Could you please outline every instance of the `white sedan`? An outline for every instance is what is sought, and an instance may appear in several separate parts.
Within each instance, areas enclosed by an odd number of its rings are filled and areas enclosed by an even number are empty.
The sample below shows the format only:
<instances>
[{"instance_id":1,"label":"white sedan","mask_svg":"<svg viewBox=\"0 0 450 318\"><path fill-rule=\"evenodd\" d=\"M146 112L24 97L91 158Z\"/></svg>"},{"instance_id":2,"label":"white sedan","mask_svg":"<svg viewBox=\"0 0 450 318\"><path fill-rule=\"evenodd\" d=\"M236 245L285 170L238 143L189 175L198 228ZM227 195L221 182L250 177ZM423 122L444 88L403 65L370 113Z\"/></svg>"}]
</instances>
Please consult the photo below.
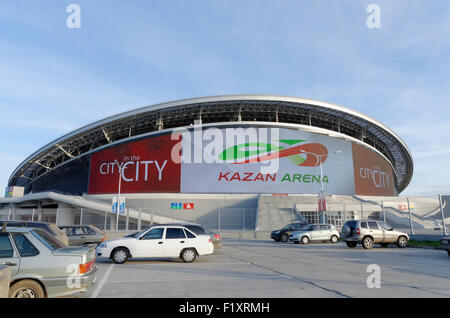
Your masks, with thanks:
<instances>
[{"instance_id":1,"label":"white sedan","mask_svg":"<svg viewBox=\"0 0 450 318\"><path fill-rule=\"evenodd\" d=\"M193 262L197 256L212 254L214 250L214 246L209 235L197 235L192 232L183 226L171 225L155 225L147 229L132 236L115 239L104 242L97 247L97 256L109 258L116 264L121 264L132 258L180 258L185 262Z\"/></svg>"},{"instance_id":2,"label":"white sedan","mask_svg":"<svg viewBox=\"0 0 450 318\"><path fill-rule=\"evenodd\" d=\"M299 230L294 232L290 235L289 240L295 243L300 243L307 244L311 241L330 241L333 243L337 243L340 237L337 229L333 225L329 224L309 224Z\"/></svg>"}]
</instances>

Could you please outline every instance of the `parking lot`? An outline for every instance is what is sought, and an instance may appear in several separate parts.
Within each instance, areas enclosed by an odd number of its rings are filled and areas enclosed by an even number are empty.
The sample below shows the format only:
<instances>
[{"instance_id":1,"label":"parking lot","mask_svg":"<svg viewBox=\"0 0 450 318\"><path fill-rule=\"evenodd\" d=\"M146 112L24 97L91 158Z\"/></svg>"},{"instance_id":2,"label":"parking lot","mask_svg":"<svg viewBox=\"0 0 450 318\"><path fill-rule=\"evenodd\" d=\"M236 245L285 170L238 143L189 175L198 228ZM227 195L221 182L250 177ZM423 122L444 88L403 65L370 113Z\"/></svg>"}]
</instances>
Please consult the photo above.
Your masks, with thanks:
<instances>
[{"instance_id":1,"label":"parking lot","mask_svg":"<svg viewBox=\"0 0 450 318\"><path fill-rule=\"evenodd\" d=\"M78 297L187 297L249 297L253 298L262 297L284 298L321 297L450 297L450 260L446 252L432 249L408 248L404 249L375 247L371 250L365 250L359 246L355 249L348 249L344 243L298 245L291 243L278 243L268 240L224 240L224 246L213 255L201 257L193 263L184 263L180 260L133 260L121 265L114 265L108 260L100 258L97 261L98 271L97 282L89 291ZM373 272L367 272L367 266L374 263L380 267L381 288L368 288L367 279Z\"/></svg>"}]
</instances>

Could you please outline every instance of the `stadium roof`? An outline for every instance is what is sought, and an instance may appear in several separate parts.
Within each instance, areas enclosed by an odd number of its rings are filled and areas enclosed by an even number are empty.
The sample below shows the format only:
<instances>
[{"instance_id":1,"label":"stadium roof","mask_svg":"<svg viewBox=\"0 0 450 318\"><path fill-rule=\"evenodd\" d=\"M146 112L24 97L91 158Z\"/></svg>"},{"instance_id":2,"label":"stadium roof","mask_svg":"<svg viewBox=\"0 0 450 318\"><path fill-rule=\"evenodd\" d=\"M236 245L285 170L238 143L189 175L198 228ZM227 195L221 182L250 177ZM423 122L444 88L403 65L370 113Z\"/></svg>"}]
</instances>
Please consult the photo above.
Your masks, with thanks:
<instances>
[{"instance_id":1,"label":"stadium roof","mask_svg":"<svg viewBox=\"0 0 450 318\"><path fill-rule=\"evenodd\" d=\"M9 179L9 186L18 185L26 187L40 176L74 158L79 157L99 147L115 142L151 132L178 127L189 126L199 119L202 124L213 123L240 122L274 122L306 125L321 128L340 133L359 140L381 152L391 163L396 173L399 193L409 185L413 172L413 162L411 154L405 143L391 130L379 122L365 115L350 109L330 103L301 98L265 95L229 95L188 99L153 105L126 112L98 121L67 134L36 151L18 166Z\"/></svg>"}]
</instances>

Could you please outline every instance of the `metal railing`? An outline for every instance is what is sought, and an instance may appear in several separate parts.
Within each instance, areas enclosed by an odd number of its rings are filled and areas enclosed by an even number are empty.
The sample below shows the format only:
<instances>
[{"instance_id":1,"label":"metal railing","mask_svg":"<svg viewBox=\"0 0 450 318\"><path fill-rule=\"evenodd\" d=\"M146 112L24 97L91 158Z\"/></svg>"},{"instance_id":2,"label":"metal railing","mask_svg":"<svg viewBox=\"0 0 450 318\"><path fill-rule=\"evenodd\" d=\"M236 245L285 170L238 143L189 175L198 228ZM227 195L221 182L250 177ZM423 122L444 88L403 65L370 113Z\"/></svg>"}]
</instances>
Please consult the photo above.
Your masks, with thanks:
<instances>
[{"instance_id":1,"label":"metal railing","mask_svg":"<svg viewBox=\"0 0 450 318\"><path fill-rule=\"evenodd\" d=\"M124 213L117 216L109 212L92 211L85 209L68 208L46 209L17 209L9 208L0 210L0 220L26 220L48 222L60 225L94 225L102 230L137 231L145 228L153 224L155 218L163 216L167 222L174 221L181 221L200 224L216 231L268 231L275 230L295 220L302 220L311 223L317 223L321 220L320 214L313 204L304 205L300 202L288 203L281 201L271 202L265 206L266 212L258 212L256 208L218 208L209 212L193 210L169 210L164 213L150 209L125 209ZM446 204L450 200L448 196L439 196L439 205L433 209L433 217L423 217L414 213L414 208L410 203L409 198L405 198L405 204L400 210L400 206L386 205L382 202L369 201L358 204L329 204L323 218L326 223L332 224L337 228L341 228L347 220L369 219L385 221L397 228L406 229L412 234L417 233L438 234L447 235L447 225L450 207Z\"/></svg>"}]
</instances>

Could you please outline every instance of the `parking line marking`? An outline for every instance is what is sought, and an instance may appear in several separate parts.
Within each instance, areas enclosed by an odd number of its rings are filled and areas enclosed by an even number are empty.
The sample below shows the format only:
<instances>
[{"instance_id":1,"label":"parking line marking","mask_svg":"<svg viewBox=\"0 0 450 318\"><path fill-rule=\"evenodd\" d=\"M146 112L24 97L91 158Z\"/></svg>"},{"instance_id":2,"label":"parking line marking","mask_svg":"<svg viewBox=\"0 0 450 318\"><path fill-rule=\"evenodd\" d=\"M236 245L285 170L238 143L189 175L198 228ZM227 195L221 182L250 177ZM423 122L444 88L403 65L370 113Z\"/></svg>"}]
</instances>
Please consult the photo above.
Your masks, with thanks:
<instances>
[{"instance_id":1,"label":"parking line marking","mask_svg":"<svg viewBox=\"0 0 450 318\"><path fill-rule=\"evenodd\" d=\"M98 294L99 294L103 287L103 286L107 280L115 264L111 264L102 279L97 286L95 290L91 296L90 298L97 298Z\"/></svg>"},{"instance_id":2,"label":"parking line marking","mask_svg":"<svg viewBox=\"0 0 450 318\"><path fill-rule=\"evenodd\" d=\"M286 278L291 279L291 277L284 275L280 274L282 275L261 275L249 276L227 277L205 278L195 278L189 279L191 278L183 279L161 280L150 280L128 281L112 281L108 282L111 284L130 283L139 283L160 282L171 282L192 281L217 280L226 280L247 279L256 279L277 278Z\"/></svg>"}]
</instances>

